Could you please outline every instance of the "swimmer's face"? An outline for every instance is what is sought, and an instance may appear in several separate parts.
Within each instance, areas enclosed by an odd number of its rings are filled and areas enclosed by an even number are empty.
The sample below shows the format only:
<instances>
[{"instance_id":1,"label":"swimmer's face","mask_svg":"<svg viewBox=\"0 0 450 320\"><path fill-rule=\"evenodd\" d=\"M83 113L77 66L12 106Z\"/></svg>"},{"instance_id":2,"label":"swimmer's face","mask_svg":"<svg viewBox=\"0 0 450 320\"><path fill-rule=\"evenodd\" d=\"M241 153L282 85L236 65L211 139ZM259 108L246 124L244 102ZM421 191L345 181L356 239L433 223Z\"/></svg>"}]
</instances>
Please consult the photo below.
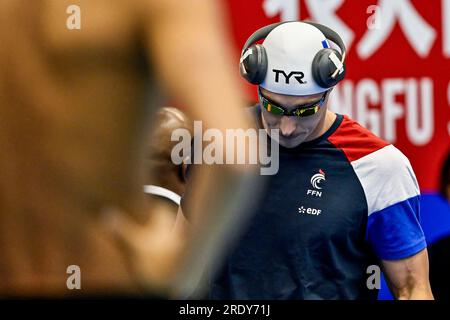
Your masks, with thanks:
<instances>
[{"instance_id":1,"label":"swimmer's face","mask_svg":"<svg viewBox=\"0 0 450 320\"><path fill-rule=\"evenodd\" d=\"M290 112L294 110L299 106L304 105L313 105L324 97L324 99L316 113L304 117L292 116L288 116L275 114L262 107L262 118L264 127L270 133L269 129L279 129L279 144L284 147L291 148L295 147L308 140L308 139L315 130L320 122L321 119L325 117L326 113L326 105L328 98L328 94L325 98L323 93L305 96L297 96L278 94L269 91L261 87L261 95Z\"/></svg>"}]
</instances>

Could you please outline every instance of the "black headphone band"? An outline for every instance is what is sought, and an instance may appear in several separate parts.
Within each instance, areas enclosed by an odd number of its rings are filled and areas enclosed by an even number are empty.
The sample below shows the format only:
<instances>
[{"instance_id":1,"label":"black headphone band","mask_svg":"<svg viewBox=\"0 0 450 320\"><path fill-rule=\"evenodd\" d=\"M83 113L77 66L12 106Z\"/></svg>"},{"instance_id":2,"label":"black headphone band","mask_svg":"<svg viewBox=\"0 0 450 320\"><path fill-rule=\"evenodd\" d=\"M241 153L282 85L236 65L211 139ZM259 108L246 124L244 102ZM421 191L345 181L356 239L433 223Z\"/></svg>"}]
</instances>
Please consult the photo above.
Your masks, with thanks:
<instances>
[{"instance_id":1,"label":"black headphone band","mask_svg":"<svg viewBox=\"0 0 450 320\"><path fill-rule=\"evenodd\" d=\"M308 21L302 21L305 23L312 25L318 29L323 33L326 38L337 44L340 49L342 54L346 53L346 48L344 43L341 37L333 30L326 26L321 24Z\"/></svg>"},{"instance_id":2,"label":"black headphone band","mask_svg":"<svg viewBox=\"0 0 450 320\"><path fill-rule=\"evenodd\" d=\"M252 45L256 42L265 38L266 38L269 33L274 29L280 25L285 23L287 22L277 22L279 23L274 23L261 28L255 31L248 39L244 45L241 54L242 54Z\"/></svg>"},{"instance_id":3,"label":"black headphone band","mask_svg":"<svg viewBox=\"0 0 450 320\"><path fill-rule=\"evenodd\" d=\"M261 28L254 32L248 39L244 45L241 54L242 54L252 45L256 42L265 38L266 38L269 33L274 29L282 24L292 22L300 22L298 21L285 21L271 24L267 26ZM344 43L340 36L333 30L326 26L321 24L308 21L300 21L309 24L315 27L323 33L326 39L328 39L335 43L340 48L342 56L346 53L346 48Z\"/></svg>"}]
</instances>

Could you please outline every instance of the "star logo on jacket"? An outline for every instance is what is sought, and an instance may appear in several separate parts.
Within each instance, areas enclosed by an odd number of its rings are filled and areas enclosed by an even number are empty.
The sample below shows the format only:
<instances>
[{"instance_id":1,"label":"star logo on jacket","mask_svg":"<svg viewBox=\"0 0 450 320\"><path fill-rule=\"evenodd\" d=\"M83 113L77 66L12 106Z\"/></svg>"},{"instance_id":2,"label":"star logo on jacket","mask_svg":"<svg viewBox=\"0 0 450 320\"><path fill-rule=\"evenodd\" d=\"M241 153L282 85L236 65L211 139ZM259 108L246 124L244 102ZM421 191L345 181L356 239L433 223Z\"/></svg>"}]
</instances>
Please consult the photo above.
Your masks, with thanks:
<instances>
[{"instance_id":1,"label":"star logo on jacket","mask_svg":"<svg viewBox=\"0 0 450 320\"><path fill-rule=\"evenodd\" d=\"M322 212L322 210L320 209L307 207L301 206L298 209L298 213L300 214L304 214L316 216L320 215Z\"/></svg>"}]
</instances>

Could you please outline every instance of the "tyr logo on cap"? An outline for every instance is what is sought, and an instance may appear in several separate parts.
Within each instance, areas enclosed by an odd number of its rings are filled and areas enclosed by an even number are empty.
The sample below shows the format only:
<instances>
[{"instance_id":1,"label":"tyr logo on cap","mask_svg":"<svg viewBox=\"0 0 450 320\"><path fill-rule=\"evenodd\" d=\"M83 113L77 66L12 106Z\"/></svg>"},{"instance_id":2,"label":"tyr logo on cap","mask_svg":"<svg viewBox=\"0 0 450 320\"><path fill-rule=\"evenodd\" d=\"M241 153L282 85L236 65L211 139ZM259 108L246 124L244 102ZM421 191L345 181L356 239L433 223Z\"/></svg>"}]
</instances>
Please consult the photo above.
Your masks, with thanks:
<instances>
[{"instance_id":1,"label":"tyr logo on cap","mask_svg":"<svg viewBox=\"0 0 450 320\"><path fill-rule=\"evenodd\" d=\"M300 84L304 84L308 82L302 80L304 77L304 73L300 71L293 71L288 74L286 74L284 70L273 69L272 71L275 73L275 82L278 83L279 81L279 75L282 74L285 78L285 83L288 84L289 84L290 78L293 76L299 83Z\"/></svg>"}]
</instances>

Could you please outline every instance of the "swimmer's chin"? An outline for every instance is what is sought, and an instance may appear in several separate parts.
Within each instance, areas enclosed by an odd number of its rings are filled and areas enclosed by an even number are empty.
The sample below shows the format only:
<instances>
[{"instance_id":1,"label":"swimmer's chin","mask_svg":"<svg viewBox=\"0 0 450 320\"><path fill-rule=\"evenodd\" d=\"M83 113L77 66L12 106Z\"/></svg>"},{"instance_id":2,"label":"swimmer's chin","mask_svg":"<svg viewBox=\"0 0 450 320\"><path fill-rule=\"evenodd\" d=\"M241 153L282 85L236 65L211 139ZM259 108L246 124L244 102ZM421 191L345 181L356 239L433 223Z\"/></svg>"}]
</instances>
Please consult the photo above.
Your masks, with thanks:
<instances>
[{"instance_id":1,"label":"swimmer's chin","mask_svg":"<svg viewBox=\"0 0 450 320\"><path fill-rule=\"evenodd\" d=\"M301 144L301 143L305 142L308 136L308 132L302 132L298 133L294 136L291 136L287 137L282 135L276 136L272 136L266 129L266 131L270 137L280 145L287 148L294 148Z\"/></svg>"},{"instance_id":2,"label":"swimmer's chin","mask_svg":"<svg viewBox=\"0 0 450 320\"><path fill-rule=\"evenodd\" d=\"M293 137L282 137L284 136L279 137L279 141L276 141L282 146L288 148L294 148L298 146L302 143L306 141L307 136L305 135L300 134L300 135Z\"/></svg>"}]
</instances>

